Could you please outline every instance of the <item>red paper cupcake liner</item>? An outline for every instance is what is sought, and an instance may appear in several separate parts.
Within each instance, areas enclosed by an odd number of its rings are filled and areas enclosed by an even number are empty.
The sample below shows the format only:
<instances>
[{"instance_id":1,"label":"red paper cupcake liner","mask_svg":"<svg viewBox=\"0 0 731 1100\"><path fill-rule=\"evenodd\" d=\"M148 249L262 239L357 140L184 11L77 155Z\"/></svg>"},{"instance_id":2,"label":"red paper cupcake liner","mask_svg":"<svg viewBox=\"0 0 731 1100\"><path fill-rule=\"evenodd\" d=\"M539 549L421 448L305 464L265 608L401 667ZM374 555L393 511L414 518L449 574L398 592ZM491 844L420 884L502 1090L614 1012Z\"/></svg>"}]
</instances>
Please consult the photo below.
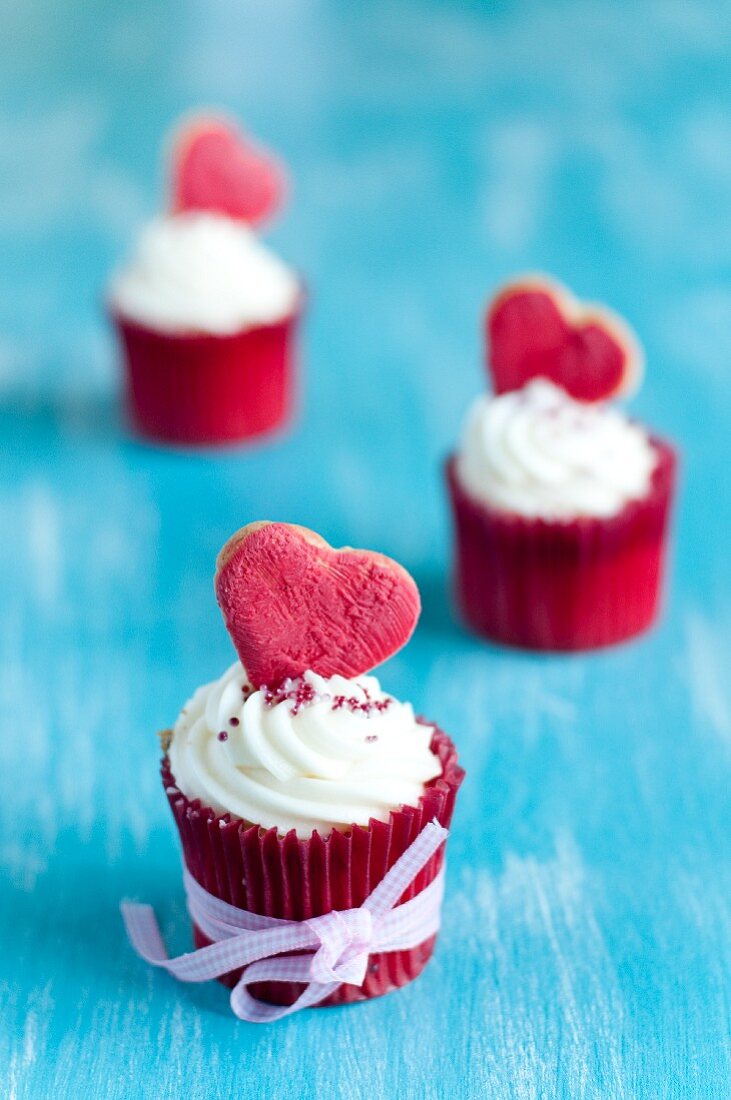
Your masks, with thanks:
<instances>
[{"instance_id":1,"label":"red paper cupcake liner","mask_svg":"<svg viewBox=\"0 0 731 1100\"><path fill-rule=\"evenodd\" d=\"M140 434L156 441L191 445L218 444L249 439L283 426L290 416L293 400L294 352L295 334L301 311L301 307L277 323L255 326L231 335L192 333L172 334L154 330L112 311L112 319L118 332L125 367L127 408L131 421Z\"/></svg>"},{"instance_id":2,"label":"red paper cupcake liner","mask_svg":"<svg viewBox=\"0 0 731 1100\"><path fill-rule=\"evenodd\" d=\"M391 814L388 822L375 821L323 836L314 831L310 839L299 839L293 829L287 835L215 812L198 801L186 798L176 785L166 756L162 763L162 780L179 831L185 863L196 880L210 893L238 907L257 914L298 921L362 905L393 864L434 817L445 827L450 826L456 794L465 774L457 761L456 749L447 735L436 729L430 745L442 764L442 775L428 783L417 806L404 806ZM432 954L436 936L413 949L371 954L363 986L343 984L321 1004L334 1005L369 999L396 989L417 977ZM292 1004L303 990L302 984L270 982L252 986L253 995L275 1004ZM437 875L445 858L443 846L429 861L400 900L405 901L422 891ZM234 986L240 975L240 969L220 979L228 986ZM194 926L195 945L204 946L210 941Z\"/></svg>"},{"instance_id":3,"label":"red paper cupcake liner","mask_svg":"<svg viewBox=\"0 0 731 1100\"><path fill-rule=\"evenodd\" d=\"M646 498L628 504L618 515L607 519L585 518L565 523L527 518L493 509L473 499L460 484L454 455L447 463L446 473L453 514L456 546L455 591L457 606L465 622L480 635L504 644L539 650L583 650L609 645L628 639L649 628L657 616L661 600L666 544L676 475L677 457L668 443L653 438L659 459Z\"/></svg>"}]
</instances>

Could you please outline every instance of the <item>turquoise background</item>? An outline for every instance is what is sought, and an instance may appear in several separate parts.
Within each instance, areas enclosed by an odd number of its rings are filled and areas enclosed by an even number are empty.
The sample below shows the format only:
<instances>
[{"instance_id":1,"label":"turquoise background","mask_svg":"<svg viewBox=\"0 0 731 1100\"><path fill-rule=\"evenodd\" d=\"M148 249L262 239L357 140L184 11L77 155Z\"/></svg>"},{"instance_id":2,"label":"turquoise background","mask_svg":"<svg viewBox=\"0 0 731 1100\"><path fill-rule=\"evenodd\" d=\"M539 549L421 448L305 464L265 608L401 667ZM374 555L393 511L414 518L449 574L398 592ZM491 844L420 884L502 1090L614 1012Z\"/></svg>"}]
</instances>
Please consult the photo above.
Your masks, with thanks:
<instances>
[{"instance_id":1,"label":"turquoise background","mask_svg":"<svg viewBox=\"0 0 731 1100\"><path fill-rule=\"evenodd\" d=\"M731 271L731 22L713 0L465 3L309 0L116 3L31 0L1 5L0 126L0 702L0 1092L9 1098L122 1097L415 1098L727 1098L731 1092L731 756L729 502ZM211 592L215 553L236 526L262 516L307 523L332 541L383 549L411 569L423 592L424 614L414 641L382 671L382 682L454 734L469 773L452 833L444 930L434 961L416 984L377 1003L303 1014L267 1029L235 1021L221 986L187 987L145 967L126 945L117 908L123 894L153 901L173 948L189 945L175 838L158 779L156 730L169 724L196 685L219 674L234 656ZM440 467L471 397L484 386L479 316L489 290L523 268L552 270L585 297L607 300L635 325L647 346L648 377L632 411L680 443L684 461L668 609L661 627L645 639L607 653L570 657L528 656L478 644L453 622L446 591L450 541ZM116 358L99 303L107 274L163 199L158 157L162 135L181 110L204 103L230 108L292 165L294 197L270 240L306 277L312 297L304 341L301 416L289 437L249 450L189 455L148 448L130 438L119 414Z\"/></svg>"}]
</instances>

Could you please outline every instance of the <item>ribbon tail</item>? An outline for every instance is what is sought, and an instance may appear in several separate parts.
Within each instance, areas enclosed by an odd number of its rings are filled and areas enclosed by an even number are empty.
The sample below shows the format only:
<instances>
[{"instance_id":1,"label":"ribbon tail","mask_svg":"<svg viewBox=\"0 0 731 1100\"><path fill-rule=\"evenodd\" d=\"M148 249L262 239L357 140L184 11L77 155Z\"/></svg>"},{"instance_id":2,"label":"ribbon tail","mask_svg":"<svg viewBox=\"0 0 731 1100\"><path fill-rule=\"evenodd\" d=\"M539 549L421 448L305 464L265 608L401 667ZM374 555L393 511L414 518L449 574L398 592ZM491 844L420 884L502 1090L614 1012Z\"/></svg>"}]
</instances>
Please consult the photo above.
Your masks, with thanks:
<instances>
[{"instance_id":1,"label":"ribbon tail","mask_svg":"<svg viewBox=\"0 0 731 1100\"><path fill-rule=\"evenodd\" d=\"M297 929L279 929L271 933L263 931L244 933L208 945L172 958L167 953L153 909L147 904L122 902L121 910L128 937L135 951L151 965L163 968L181 981L195 982L210 980L224 975L279 951L307 946L310 936Z\"/></svg>"},{"instance_id":2,"label":"ribbon tail","mask_svg":"<svg viewBox=\"0 0 731 1100\"><path fill-rule=\"evenodd\" d=\"M281 956L252 963L246 970L232 991L230 1001L232 1010L237 1017L247 1022L263 1024L274 1022L319 1003L340 986L340 982L321 983L309 981L312 955ZM258 1000L249 991L247 987L259 982L306 983L306 987L294 1003L290 1005L275 1005Z\"/></svg>"},{"instance_id":3,"label":"ribbon tail","mask_svg":"<svg viewBox=\"0 0 731 1100\"><path fill-rule=\"evenodd\" d=\"M134 950L149 964L157 966L164 966L169 959L153 909L150 905L123 901L120 908L127 935Z\"/></svg>"},{"instance_id":4,"label":"ribbon tail","mask_svg":"<svg viewBox=\"0 0 731 1100\"><path fill-rule=\"evenodd\" d=\"M196 982L219 977L234 968L230 961L230 949L225 941L170 958L164 944L154 911L150 905L124 902L121 905L122 916L130 943L139 956L151 965L163 968L181 981Z\"/></svg>"}]
</instances>

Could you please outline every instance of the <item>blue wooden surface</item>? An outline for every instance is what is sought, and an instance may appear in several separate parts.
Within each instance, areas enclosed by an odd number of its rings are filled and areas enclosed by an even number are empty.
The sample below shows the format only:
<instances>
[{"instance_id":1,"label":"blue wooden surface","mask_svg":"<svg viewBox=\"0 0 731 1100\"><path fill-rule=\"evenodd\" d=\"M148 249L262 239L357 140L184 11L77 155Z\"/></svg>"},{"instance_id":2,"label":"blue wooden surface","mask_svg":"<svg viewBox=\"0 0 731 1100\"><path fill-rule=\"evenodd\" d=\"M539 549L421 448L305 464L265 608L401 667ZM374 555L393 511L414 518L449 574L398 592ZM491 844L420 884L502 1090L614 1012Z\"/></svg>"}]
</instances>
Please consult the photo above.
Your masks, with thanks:
<instances>
[{"instance_id":1,"label":"blue wooden surface","mask_svg":"<svg viewBox=\"0 0 731 1100\"><path fill-rule=\"evenodd\" d=\"M0 1088L7 1097L374 1098L727 1098L731 1090L731 891L729 769L731 753L729 526L731 159L730 22L713 0L464 4L190 1L101 5L40 0L3 7L0 128L0 699ZM308 523L334 542L381 548L407 564L421 585L426 609L415 640L383 670L382 681L453 733L469 771L453 832L444 931L433 965L408 989L368 1006L303 1014L268 1030L235 1021L221 986L185 987L141 965L125 944L116 906L124 893L152 900L175 948L188 945L175 838L158 781L155 731L170 722L193 687L223 670L233 655L211 592L216 550L238 524L262 516ZM502 277L527 267L555 271L585 296L603 297L631 319L647 343L649 376L633 410L681 443L685 462L669 608L660 630L611 653L573 657L531 657L479 645L453 623L444 589L450 542L439 467L469 399L483 385L477 320L484 293ZM201 102L229 106L289 160L296 196L272 241L306 275L312 291L301 420L290 438L253 450L193 457L131 442L119 418L113 349L98 306L105 275L158 201L157 143L176 113Z\"/></svg>"}]
</instances>

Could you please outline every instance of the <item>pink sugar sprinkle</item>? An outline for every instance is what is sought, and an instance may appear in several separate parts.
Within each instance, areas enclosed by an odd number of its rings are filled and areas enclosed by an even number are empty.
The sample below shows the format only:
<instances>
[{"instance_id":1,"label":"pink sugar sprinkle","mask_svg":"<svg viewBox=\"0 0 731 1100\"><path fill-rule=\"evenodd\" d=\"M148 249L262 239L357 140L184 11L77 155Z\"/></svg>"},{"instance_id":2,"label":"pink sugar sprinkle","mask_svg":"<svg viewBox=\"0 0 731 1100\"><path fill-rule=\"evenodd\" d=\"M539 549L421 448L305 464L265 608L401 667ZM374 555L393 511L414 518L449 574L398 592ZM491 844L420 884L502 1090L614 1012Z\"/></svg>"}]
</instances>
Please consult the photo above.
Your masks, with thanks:
<instances>
[{"instance_id":1,"label":"pink sugar sprinkle","mask_svg":"<svg viewBox=\"0 0 731 1100\"><path fill-rule=\"evenodd\" d=\"M332 707L333 710L339 710L345 707L353 713L361 713L369 717L375 711L383 714L393 700L389 697L383 700L371 700L369 696L362 702L358 700L356 696L347 697L343 695L334 696Z\"/></svg>"},{"instance_id":2,"label":"pink sugar sprinkle","mask_svg":"<svg viewBox=\"0 0 731 1100\"><path fill-rule=\"evenodd\" d=\"M277 688L271 688L266 685L262 686L265 706L272 707L286 701L291 703L291 713L296 716L303 707L319 702L331 701L331 711L338 711L347 708L352 714L359 713L369 717L373 712L384 713L392 702L391 697L381 700L372 700L366 688L361 689L366 697L364 701L360 701L356 696L337 695L333 697L325 693L318 693L307 679L301 677L296 679L287 679Z\"/></svg>"},{"instance_id":3,"label":"pink sugar sprinkle","mask_svg":"<svg viewBox=\"0 0 731 1100\"><path fill-rule=\"evenodd\" d=\"M302 678L294 680L288 678L277 689L272 689L267 686L263 686L265 705L271 707L288 700L292 703L291 712L295 716L302 707L314 703L320 698L310 682Z\"/></svg>"},{"instance_id":4,"label":"pink sugar sprinkle","mask_svg":"<svg viewBox=\"0 0 731 1100\"><path fill-rule=\"evenodd\" d=\"M219 741L224 742L228 740L228 734L225 730L221 730L217 736Z\"/></svg>"}]
</instances>

